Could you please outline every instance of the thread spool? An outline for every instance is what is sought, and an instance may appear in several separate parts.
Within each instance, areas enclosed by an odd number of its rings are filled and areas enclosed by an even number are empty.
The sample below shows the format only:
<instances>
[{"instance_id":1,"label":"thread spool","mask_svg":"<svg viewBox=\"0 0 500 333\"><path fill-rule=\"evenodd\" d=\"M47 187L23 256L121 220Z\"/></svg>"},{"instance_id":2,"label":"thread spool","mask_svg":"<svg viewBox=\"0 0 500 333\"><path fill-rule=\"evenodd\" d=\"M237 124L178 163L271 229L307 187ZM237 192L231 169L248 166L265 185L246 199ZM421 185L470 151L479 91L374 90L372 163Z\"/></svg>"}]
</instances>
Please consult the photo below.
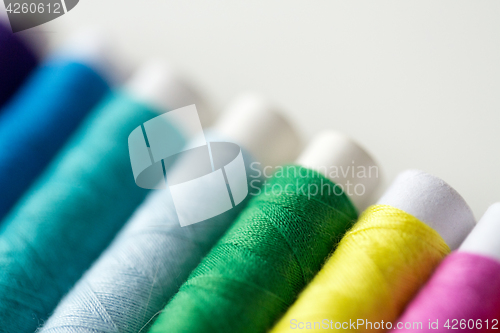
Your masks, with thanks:
<instances>
[{"instance_id":1,"label":"thread spool","mask_svg":"<svg viewBox=\"0 0 500 333\"><path fill-rule=\"evenodd\" d=\"M72 35L70 39L66 41L51 53L49 60L56 61L70 61L84 64L91 68L107 79L112 84L121 84L129 74L131 68L126 62L124 57L120 55L110 42L110 37L105 33L103 28L90 25L75 31Z\"/></svg>"},{"instance_id":2,"label":"thread spool","mask_svg":"<svg viewBox=\"0 0 500 333\"><path fill-rule=\"evenodd\" d=\"M460 252L465 252L491 258L500 262L500 244L499 240L500 230L500 203L496 203L491 205L483 216L480 221L470 234L461 245L458 250Z\"/></svg>"},{"instance_id":3,"label":"thread spool","mask_svg":"<svg viewBox=\"0 0 500 333\"><path fill-rule=\"evenodd\" d=\"M228 231L193 272L174 297L167 305L149 332L196 332L205 331L228 332L254 332L265 331L280 316L319 269L323 261L342 234L350 227L357 217L356 209L346 194L333 192L336 186L328 177L331 173L322 173L297 165L277 170L275 175L258 195L253 198ZM321 170L323 155L331 153L330 148L337 145L338 134L329 132L320 135L297 160L305 163L304 156L308 156L307 165ZM363 150L356 145L350 145L354 157ZM331 156L330 162L337 165L336 156ZM368 157L361 159L374 165L373 161ZM274 189L275 193L265 192L265 188ZM308 192L301 192L299 188L306 188ZM283 191L278 193L278 186ZM313 189L319 189L315 194Z\"/></svg>"},{"instance_id":4,"label":"thread spool","mask_svg":"<svg viewBox=\"0 0 500 333\"><path fill-rule=\"evenodd\" d=\"M83 32L75 35L68 45L37 69L3 109L0 115L0 187L3 193L0 202L0 220L4 217L22 195L42 172L87 114L105 95L110 90L100 63L106 61L107 44L93 32ZM74 49L77 44L79 50L88 50L76 57L69 51ZM81 45L85 40L85 48Z\"/></svg>"},{"instance_id":5,"label":"thread spool","mask_svg":"<svg viewBox=\"0 0 500 333\"><path fill-rule=\"evenodd\" d=\"M261 163L265 166L277 166L283 163L292 161L296 156L301 148L301 144L293 128L285 123L288 121L282 117L280 112L267 100L263 98L258 94L253 92L247 92L240 95L233 103L229 105L224 117L219 120L214 128L214 132L219 134L221 137L234 138L238 138L239 144L252 153L256 161ZM266 148L269 144L273 145Z\"/></svg>"},{"instance_id":6,"label":"thread spool","mask_svg":"<svg viewBox=\"0 0 500 333\"><path fill-rule=\"evenodd\" d=\"M6 22L0 21L0 107L4 105L7 101L21 85L25 80L30 72L34 69L38 61L38 57L37 55L30 45L20 38L12 33Z\"/></svg>"},{"instance_id":7,"label":"thread spool","mask_svg":"<svg viewBox=\"0 0 500 333\"><path fill-rule=\"evenodd\" d=\"M185 227L180 226L169 191L156 191L151 194L131 218L113 242L72 290L61 302L40 332L71 332L75 330L82 332L108 332L116 329L120 332L147 332L147 327L174 294L203 257L223 233L245 205L246 201L238 205L229 211L203 222ZM253 157L266 166L271 162L279 164L294 158L299 146L299 141L294 131L276 109L259 96L246 96L237 99L207 135L207 139L211 138L217 141L222 137L229 141L237 143L249 153L245 156L248 173L254 169L249 168ZM189 167L182 158L173 168L182 170ZM200 204L196 193L192 193L190 200L196 207ZM272 155L273 151L285 151L278 160ZM263 139L267 139L267 145L256 145ZM249 174L249 180L256 179L258 174ZM231 131L237 127L239 131Z\"/></svg>"},{"instance_id":8,"label":"thread spool","mask_svg":"<svg viewBox=\"0 0 500 333\"><path fill-rule=\"evenodd\" d=\"M397 321L403 323L411 321L422 322L423 326L437 332L445 332L452 328L470 331L485 331L499 326L500 308L500 243L498 238L500 234L500 203L496 203L489 208L477 225L459 248L442 262L432 277L406 309L404 313ZM412 328L403 330L407 331L418 331ZM392 331L402 331L396 328Z\"/></svg>"},{"instance_id":9,"label":"thread spool","mask_svg":"<svg viewBox=\"0 0 500 333\"><path fill-rule=\"evenodd\" d=\"M313 281L304 291L296 302L274 328L272 332L287 332L293 330L294 325L310 327L311 331L324 329L323 325L328 325L328 329L345 329L358 332L391 329L387 324L393 322L446 254L463 240L475 223L472 213L467 205L457 192L440 179L420 171L410 170L399 175L377 204L368 208L361 216L359 220L340 242L337 248ZM356 325L350 326L353 321Z\"/></svg>"},{"instance_id":10,"label":"thread spool","mask_svg":"<svg viewBox=\"0 0 500 333\"><path fill-rule=\"evenodd\" d=\"M340 133L334 132L328 132L321 135L319 141L324 143L312 146L305 152L297 162L299 164L309 168L315 169L325 175L329 173L330 179L347 191L350 199L360 212L365 208L380 181L380 176L378 167L367 153L359 148L356 143ZM326 166L334 166L335 168L328 170L324 168ZM324 154L326 150L330 154ZM344 170L340 169L344 166Z\"/></svg>"},{"instance_id":11,"label":"thread spool","mask_svg":"<svg viewBox=\"0 0 500 333\"><path fill-rule=\"evenodd\" d=\"M15 208L5 223L3 232L0 236L0 329L6 332L33 332L50 314L60 299L73 285L110 242L148 192L135 184L130 168L127 138L134 128L167 110L157 110L149 106L149 101L136 99L134 91L113 93L89 116L37 183ZM192 97L188 100L172 102L171 109L189 104L197 98ZM167 76L172 74L157 64L145 66L145 72L152 66ZM163 97L151 94L152 104ZM181 128L175 129L172 125L172 131L179 130L179 137L185 131ZM158 82L172 82L176 78ZM138 76L144 77L139 69Z\"/></svg>"}]
</instances>

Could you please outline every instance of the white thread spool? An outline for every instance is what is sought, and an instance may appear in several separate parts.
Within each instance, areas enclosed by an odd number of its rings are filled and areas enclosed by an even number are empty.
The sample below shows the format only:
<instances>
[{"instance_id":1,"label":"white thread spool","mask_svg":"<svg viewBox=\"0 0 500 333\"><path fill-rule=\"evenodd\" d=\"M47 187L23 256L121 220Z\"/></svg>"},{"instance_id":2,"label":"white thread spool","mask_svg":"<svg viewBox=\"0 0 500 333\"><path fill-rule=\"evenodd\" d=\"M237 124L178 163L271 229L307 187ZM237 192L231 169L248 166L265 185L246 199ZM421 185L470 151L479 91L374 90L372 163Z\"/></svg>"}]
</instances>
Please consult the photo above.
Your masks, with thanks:
<instances>
[{"instance_id":1,"label":"white thread spool","mask_svg":"<svg viewBox=\"0 0 500 333\"><path fill-rule=\"evenodd\" d=\"M486 256L500 261L500 201L490 206L472 231L459 248L458 251L471 253Z\"/></svg>"},{"instance_id":2,"label":"white thread spool","mask_svg":"<svg viewBox=\"0 0 500 333\"><path fill-rule=\"evenodd\" d=\"M203 127L210 125L214 120L213 114L198 91L185 81L180 75L164 62L158 59L150 61L142 66L129 81L124 89L136 98L144 102L163 112L177 109L192 104L196 105L200 118ZM186 132L196 135L196 132L189 128L185 128Z\"/></svg>"},{"instance_id":3,"label":"white thread spool","mask_svg":"<svg viewBox=\"0 0 500 333\"><path fill-rule=\"evenodd\" d=\"M9 21L7 13L5 6L5 4L2 0L2 2L0 2L0 23L4 24L9 25Z\"/></svg>"},{"instance_id":4,"label":"white thread spool","mask_svg":"<svg viewBox=\"0 0 500 333\"><path fill-rule=\"evenodd\" d=\"M223 137L232 138L234 141L242 146L254 156L256 160L262 163L263 167L280 165L284 161L290 161L294 159L301 147L301 143L295 131L277 108L264 98L254 93L246 93L241 95L231 103L223 116L214 127L214 131Z\"/></svg>"},{"instance_id":5,"label":"white thread spool","mask_svg":"<svg viewBox=\"0 0 500 333\"><path fill-rule=\"evenodd\" d=\"M236 206L246 198L250 192L248 180L257 176L253 174L256 170L275 166L285 160L289 161L295 157L297 149L300 145L291 128L283 117L264 99L257 95L243 95L230 106L212 131L207 132L207 140L193 140L193 145L198 147L181 155L180 160L176 162L174 167L167 172L167 181L178 215L181 226L185 226L201 222L218 215ZM196 201L191 200L195 191L200 199ZM238 143L243 149L239 151L238 146L226 141ZM252 188L256 188L255 184L251 182ZM210 145L204 145L208 140ZM248 169L245 173L245 163Z\"/></svg>"},{"instance_id":6,"label":"white thread spool","mask_svg":"<svg viewBox=\"0 0 500 333\"><path fill-rule=\"evenodd\" d=\"M364 149L348 137L338 132L332 131L326 131L321 133L316 137L299 157L297 163L305 167L318 171L325 176L344 189L344 193L349 197L359 213L364 209L369 202L371 196L374 192L380 182L380 178L378 165ZM360 170L365 170L366 177L358 177Z\"/></svg>"},{"instance_id":7,"label":"white thread spool","mask_svg":"<svg viewBox=\"0 0 500 333\"><path fill-rule=\"evenodd\" d=\"M232 219L207 221L183 228L179 225L168 191L153 192L139 208L113 242L78 283L61 302L40 332L72 332L76 329L80 332L105 332L114 331L135 333L143 328L163 307L168 299L172 296L183 281L230 224ZM294 158L297 152L299 140L288 123L271 108L256 112L254 117L245 117L249 109L232 109L214 127L224 132L220 136L239 144L253 155L262 157L263 165L287 162ZM266 158L274 148L288 153L282 155L283 160ZM280 138L265 145L256 145L264 137L268 138L273 136ZM241 128L231 137L227 137L231 126ZM264 125L271 120L276 127L258 126ZM231 217L235 217L238 210L234 210ZM241 113L241 116L234 116L232 112ZM226 119L233 119L237 122L232 123ZM258 133L253 132L256 127Z\"/></svg>"},{"instance_id":8,"label":"white thread spool","mask_svg":"<svg viewBox=\"0 0 500 333\"><path fill-rule=\"evenodd\" d=\"M89 67L107 79L113 84L117 84L123 81L129 69L121 58L117 53L114 47L106 33L97 27L88 27L79 30L72 34L62 45L49 55L47 60L58 61L71 61L83 64Z\"/></svg>"},{"instance_id":9,"label":"white thread spool","mask_svg":"<svg viewBox=\"0 0 500 333\"><path fill-rule=\"evenodd\" d=\"M476 224L475 219L471 210L463 198L452 187L442 180L436 177L421 171L415 170L408 170L398 175L398 176L383 196L379 199L378 204L387 205L400 209L415 217L425 223L438 232L452 250L456 249L462 242Z\"/></svg>"}]
</instances>

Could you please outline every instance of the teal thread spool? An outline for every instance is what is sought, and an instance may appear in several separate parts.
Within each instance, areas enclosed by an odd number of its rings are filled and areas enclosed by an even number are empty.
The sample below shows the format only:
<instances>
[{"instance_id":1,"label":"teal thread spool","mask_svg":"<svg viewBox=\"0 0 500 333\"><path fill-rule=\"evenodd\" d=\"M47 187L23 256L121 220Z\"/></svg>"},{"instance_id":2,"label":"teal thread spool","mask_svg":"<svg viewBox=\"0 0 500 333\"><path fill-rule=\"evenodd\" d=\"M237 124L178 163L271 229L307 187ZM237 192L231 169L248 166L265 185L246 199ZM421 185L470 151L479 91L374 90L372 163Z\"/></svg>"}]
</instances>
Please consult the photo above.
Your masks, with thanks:
<instances>
[{"instance_id":1,"label":"teal thread spool","mask_svg":"<svg viewBox=\"0 0 500 333\"><path fill-rule=\"evenodd\" d=\"M106 246L148 192L135 184L130 165L127 142L130 132L145 121L157 116L159 110L128 95L118 93L109 97L85 122L38 182L8 217L0 236L0 332L32 332L44 321L60 299L70 288ZM159 105L168 103L166 88L172 89L176 79L155 65L139 73L137 82L152 83L146 90L132 89L136 97ZM196 98L186 92L187 99L170 100L172 108L192 103ZM153 78L142 73L155 72ZM160 93L159 101L151 100ZM162 75L168 78L162 81ZM180 130L172 126L172 130Z\"/></svg>"},{"instance_id":2,"label":"teal thread spool","mask_svg":"<svg viewBox=\"0 0 500 333\"><path fill-rule=\"evenodd\" d=\"M304 286L311 280L335 245L357 217L356 209L351 200L360 208L362 202L376 187L378 180L366 179L359 180L365 187L365 196L350 195L351 199L341 191L334 194L335 183L318 172L299 166L289 166L283 174L276 174L267 187L270 191L279 189L280 194L263 192L252 200L233 225L194 271L166 307L150 330L151 333L168 332L263 332L271 327L275 320L290 306ZM375 163L363 150L349 140L332 133L322 135L310 146L299 160L302 164L321 168L317 161L327 161L326 167L333 166L337 163L348 166L355 157L355 165L371 166ZM304 193L302 189L320 189L330 185L330 192ZM346 179L339 179L340 185Z\"/></svg>"}]
</instances>

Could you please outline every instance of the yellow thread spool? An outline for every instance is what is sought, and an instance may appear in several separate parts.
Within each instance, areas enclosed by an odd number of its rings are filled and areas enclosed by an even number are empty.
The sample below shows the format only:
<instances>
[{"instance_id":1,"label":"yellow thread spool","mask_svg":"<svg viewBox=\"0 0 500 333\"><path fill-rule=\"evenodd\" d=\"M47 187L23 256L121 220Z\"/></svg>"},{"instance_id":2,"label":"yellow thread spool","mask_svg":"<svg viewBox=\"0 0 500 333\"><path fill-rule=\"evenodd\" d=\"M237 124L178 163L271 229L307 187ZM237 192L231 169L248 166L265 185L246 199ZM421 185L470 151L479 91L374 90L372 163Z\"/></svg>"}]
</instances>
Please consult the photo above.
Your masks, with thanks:
<instances>
[{"instance_id":1,"label":"yellow thread spool","mask_svg":"<svg viewBox=\"0 0 500 333\"><path fill-rule=\"evenodd\" d=\"M414 286L423 284L437 265L450 250L448 246L439 234L433 229L413 216L399 209L385 205L376 205L370 207L363 213L358 222L343 238L335 252L309 286L305 289L296 302L274 328L272 332L293 332L292 322L312 323L310 331L320 331L326 328L325 318L330 326L336 326L344 331L360 332L370 330L364 326L357 328L342 326L344 322L355 322L359 319L372 322L393 322L416 291ZM313 322L319 322L315 330Z\"/></svg>"}]
</instances>

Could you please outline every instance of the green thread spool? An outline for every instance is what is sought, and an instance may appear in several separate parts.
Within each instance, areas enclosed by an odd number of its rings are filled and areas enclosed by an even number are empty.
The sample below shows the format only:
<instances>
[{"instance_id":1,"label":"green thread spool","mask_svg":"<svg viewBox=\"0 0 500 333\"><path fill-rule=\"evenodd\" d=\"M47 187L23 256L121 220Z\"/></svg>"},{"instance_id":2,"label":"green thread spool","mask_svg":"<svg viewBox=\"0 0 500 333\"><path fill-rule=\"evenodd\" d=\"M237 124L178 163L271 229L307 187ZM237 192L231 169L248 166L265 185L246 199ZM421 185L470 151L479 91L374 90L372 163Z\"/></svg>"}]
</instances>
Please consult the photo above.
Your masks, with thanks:
<instances>
[{"instance_id":1,"label":"green thread spool","mask_svg":"<svg viewBox=\"0 0 500 333\"><path fill-rule=\"evenodd\" d=\"M341 238L357 218L357 212L368 200L378 184L378 168L372 158L358 145L340 133L329 131L318 135L297 160L298 165L284 167L278 170L262 192L251 200L248 207L242 212L233 225L194 271L170 302L150 329L150 333L203 332L262 332L268 330L294 301L300 292L312 279ZM356 167L377 169L377 176L356 180L353 173L345 173L340 177L332 174L330 169L339 167L349 170ZM349 193L343 185L353 183L364 187L366 193Z\"/></svg>"},{"instance_id":2,"label":"green thread spool","mask_svg":"<svg viewBox=\"0 0 500 333\"><path fill-rule=\"evenodd\" d=\"M317 195L308 197L300 189L327 184L334 188L334 183L317 172L298 166L287 166L287 177L275 177L270 180L268 189L286 188L286 192L278 195L262 193L253 199L228 232L218 243L194 272L159 317L150 332L253 332L264 331L291 305L300 291L311 280L335 245L357 218L357 212L346 195Z\"/></svg>"}]
</instances>

